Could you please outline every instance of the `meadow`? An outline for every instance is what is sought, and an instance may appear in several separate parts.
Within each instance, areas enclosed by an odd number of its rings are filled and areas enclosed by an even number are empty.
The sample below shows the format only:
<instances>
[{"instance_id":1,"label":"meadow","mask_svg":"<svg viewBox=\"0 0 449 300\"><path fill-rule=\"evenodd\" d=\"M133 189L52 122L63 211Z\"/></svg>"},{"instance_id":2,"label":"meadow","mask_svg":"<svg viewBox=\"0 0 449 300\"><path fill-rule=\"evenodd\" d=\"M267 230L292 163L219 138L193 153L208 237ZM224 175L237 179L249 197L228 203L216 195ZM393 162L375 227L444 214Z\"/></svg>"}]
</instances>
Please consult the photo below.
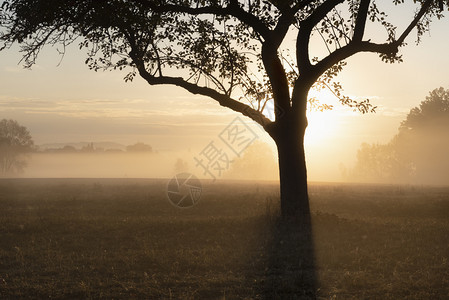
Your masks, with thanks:
<instances>
[{"instance_id":1,"label":"meadow","mask_svg":"<svg viewBox=\"0 0 449 300\"><path fill-rule=\"evenodd\" d=\"M312 218L311 232L304 224L278 220L278 185L274 182L233 182L229 181L203 182L203 191L200 202L192 208L179 209L169 203L166 196L167 180L161 179L1 179L0 184L0 299L38 299L45 298L68 299L368 299L449 299L449 187L338 184L312 183L310 187Z\"/></svg>"}]
</instances>

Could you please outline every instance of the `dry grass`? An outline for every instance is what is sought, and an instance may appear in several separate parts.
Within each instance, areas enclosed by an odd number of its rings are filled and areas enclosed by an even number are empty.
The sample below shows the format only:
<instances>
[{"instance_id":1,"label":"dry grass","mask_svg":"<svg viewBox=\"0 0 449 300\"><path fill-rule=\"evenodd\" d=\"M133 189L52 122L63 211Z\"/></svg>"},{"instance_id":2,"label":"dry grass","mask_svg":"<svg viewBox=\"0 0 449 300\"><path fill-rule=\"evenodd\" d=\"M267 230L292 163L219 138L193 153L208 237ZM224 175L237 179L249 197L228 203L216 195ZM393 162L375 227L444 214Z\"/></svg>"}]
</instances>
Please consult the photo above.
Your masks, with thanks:
<instances>
[{"instance_id":1,"label":"dry grass","mask_svg":"<svg viewBox=\"0 0 449 300\"><path fill-rule=\"evenodd\" d=\"M225 299L312 298L333 299L447 299L449 295L449 189L433 187L391 186L311 185L313 243L309 241L310 236L290 224L279 222L275 216L277 188L275 184L241 184L226 182L205 185L201 202L191 209L175 209L165 198L165 180L0 180L0 298L57 298L88 299L106 298Z\"/></svg>"}]
</instances>

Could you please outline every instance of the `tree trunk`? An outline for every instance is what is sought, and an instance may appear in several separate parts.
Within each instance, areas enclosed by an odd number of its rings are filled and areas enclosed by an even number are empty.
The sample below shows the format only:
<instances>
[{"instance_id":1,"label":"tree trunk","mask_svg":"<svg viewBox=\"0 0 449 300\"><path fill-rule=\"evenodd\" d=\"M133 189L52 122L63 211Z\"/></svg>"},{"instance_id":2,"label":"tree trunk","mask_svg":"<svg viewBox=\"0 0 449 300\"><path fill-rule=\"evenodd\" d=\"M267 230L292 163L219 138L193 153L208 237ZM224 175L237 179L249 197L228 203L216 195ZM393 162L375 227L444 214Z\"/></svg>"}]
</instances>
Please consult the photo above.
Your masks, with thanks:
<instances>
[{"instance_id":1,"label":"tree trunk","mask_svg":"<svg viewBox=\"0 0 449 300\"><path fill-rule=\"evenodd\" d=\"M279 164L280 185L281 207L281 212L283 217L296 217L307 222L310 218L310 213L307 183L307 175L304 146L304 136L307 123L305 116L303 122L290 122L288 119L283 121L281 126L273 137L277 145Z\"/></svg>"}]
</instances>

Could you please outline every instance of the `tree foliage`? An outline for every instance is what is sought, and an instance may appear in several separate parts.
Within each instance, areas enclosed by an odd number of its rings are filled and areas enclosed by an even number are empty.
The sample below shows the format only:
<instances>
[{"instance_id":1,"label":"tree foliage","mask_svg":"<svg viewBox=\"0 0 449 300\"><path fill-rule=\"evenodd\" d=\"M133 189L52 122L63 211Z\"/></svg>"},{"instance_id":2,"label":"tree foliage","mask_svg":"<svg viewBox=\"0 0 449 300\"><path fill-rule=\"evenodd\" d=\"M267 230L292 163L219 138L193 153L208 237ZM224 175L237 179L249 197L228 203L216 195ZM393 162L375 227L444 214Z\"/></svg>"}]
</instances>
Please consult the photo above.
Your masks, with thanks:
<instances>
[{"instance_id":1,"label":"tree foliage","mask_svg":"<svg viewBox=\"0 0 449 300\"><path fill-rule=\"evenodd\" d=\"M449 132L449 90L445 90L443 86L430 92L429 96L426 97L426 100L422 101L418 107L411 109L405 120L401 124L399 130L401 135L412 134L416 134L420 132L434 132L435 130Z\"/></svg>"},{"instance_id":2,"label":"tree foliage","mask_svg":"<svg viewBox=\"0 0 449 300\"><path fill-rule=\"evenodd\" d=\"M22 171L26 165L26 160L24 155L32 151L34 144L31 135L26 127L22 126L15 120L10 120L4 119L0 121L0 173L4 175Z\"/></svg>"},{"instance_id":3,"label":"tree foliage","mask_svg":"<svg viewBox=\"0 0 449 300\"><path fill-rule=\"evenodd\" d=\"M441 18L443 1L412 1L418 5L416 14L406 29L398 34L398 29L389 21L387 13L380 10L376 1L310 0L270 1L264 0L108 0L5 0L1 7L0 24L3 29L0 34L4 48L16 42L21 44L25 65L29 67L34 64L39 53L46 44L57 46L60 53L64 55L67 44L76 43L87 51L86 63L92 70L109 69L130 69L124 80L131 80L138 73L151 84L173 84L184 88L191 92L208 96L216 100L221 104L246 115L263 125L271 123L262 113L268 102L273 102L276 109L282 112L290 111L301 99L295 99L295 89L313 86L330 88L343 103L365 112L374 109L368 101L356 102L342 94L342 85L334 80L344 65L344 60L355 53L364 51L378 53L384 61L393 62L402 60L399 52L411 30L416 27L419 39L429 28L432 17ZM383 27L386 34L386 42L376 43L365 37L366 22L371 22ZM310 40L315 36L321 38L330 55L322 57L309 54ZM293 30L297 31L296 50L289 54L281 51L281 46L288 32ZM393 0L394 4L401 5L404 1Z\"/></svg>"},{"instance_id":4,"label":"tree foliage","mask_svg":"<svg viewBox=\"0 0 449 300\"><path fill-rule=\"evenodd\" d=\"M417 107L411 109L405 120L401 122L398 134L387 144L363 144L358 151L356 167L352 170L354 178L370 181L380 181L389 182L393 181L423 183L434 183L447 184L449 180L449 160L448 156L449 150L449 91L441 87L430 92L424 101Z\"/></svg>"}]
</instances>

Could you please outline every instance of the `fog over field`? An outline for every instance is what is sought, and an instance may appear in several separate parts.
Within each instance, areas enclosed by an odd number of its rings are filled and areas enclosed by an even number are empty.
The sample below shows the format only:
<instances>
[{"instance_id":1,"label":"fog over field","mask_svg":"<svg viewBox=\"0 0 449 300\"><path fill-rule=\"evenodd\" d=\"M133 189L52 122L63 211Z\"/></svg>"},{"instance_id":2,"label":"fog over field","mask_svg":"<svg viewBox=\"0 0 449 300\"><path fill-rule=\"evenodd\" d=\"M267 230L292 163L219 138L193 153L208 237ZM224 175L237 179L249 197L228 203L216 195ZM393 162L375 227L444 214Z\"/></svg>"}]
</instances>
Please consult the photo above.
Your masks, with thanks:
<instances>
[{"instance_id":1,"label":"fog over field","mask_svg":"<svg viewBox=\"0 0 449 300\"><path fill-rule=\"evenodd\" d=\"M128 177L133 178L166 178L172 175L174 171L175 157L170 157L160 154L136 153L84 153L80 154L76 153L35 153L31 155L29 166L22 176L34 178L102 178L124 178Z\"/></svg>"},{"instance_id":2,"label":"fog over field","mask_svg":"<svg viewBox=\"0 0 449 300\"><path fill-rule=\"evenodd\" d=\"M201 156L201 149L197 150L177 151L142 152L106 151L86 153L80 152L71 153L55 152L39 152L29 154L27 167L22 173L10 175L10 177L41 178L159 178L169 178L180 172L190 172L200 178L214 179L197 163ZM240 156L229 154L229 164L223 164L221 172L213 172L216 179L278 180L277 164L273 152L268 145L257 142L254 146L249 146L246 152Z\"/></svg>"},{"instance_id":3,"label":"fog over field","mask_svg":"<svg viewBox=\"0 0 449 300\"><path fill-rule=\"evenodd\" d=\"M351 182L444 185L449 185L449 160L447 153L449 146L449 140L446 132L442 133L435 130L433 134L429 131L414 140L408 140L401 144L395 143L395 139L388 143L362 144L353 156L338 151L333 155L320 157L321 148L317 154L312 147L308 155L308 177L310 182ZM27 155L27 166L21 173L7 174L3 177L35 178L170 178L180 172L188 172L205 179L213 179L198 162L201 156L202 148L192 148L187 150L143 152L105 151L87 153L79 152L66 153L62 152L35 152ZM249 146L240 157L229 152L229 164L222 166L223 170L215 174L216 179L257 180L279 180L276 150L268 144L258 140L254 145ZM408 161L412 156L413 162Z\"/></svg>"}]
</instances>

